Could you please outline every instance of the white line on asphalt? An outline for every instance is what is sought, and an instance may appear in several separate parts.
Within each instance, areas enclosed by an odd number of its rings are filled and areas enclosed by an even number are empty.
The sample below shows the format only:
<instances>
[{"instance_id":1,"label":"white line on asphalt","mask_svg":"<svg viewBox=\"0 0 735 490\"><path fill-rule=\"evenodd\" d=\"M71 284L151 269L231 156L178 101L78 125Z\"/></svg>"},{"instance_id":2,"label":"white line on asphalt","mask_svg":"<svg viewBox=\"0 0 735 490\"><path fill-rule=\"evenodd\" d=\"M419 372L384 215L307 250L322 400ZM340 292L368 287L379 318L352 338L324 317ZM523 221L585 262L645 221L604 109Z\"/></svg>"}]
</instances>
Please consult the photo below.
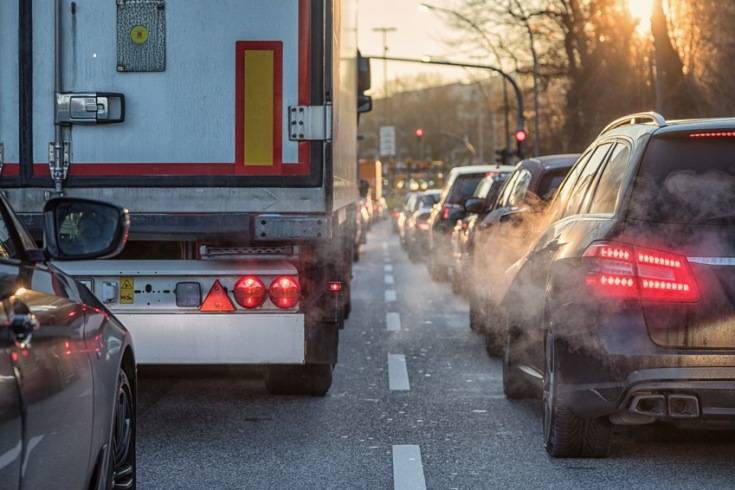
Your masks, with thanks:
<instances>
[{"instance_id":1,"label":"white line on asphalt","mask_svg":"<svg viewBox=\"0 0 735 490\"><path fill-rule=\"evenodd\" d=\"M386 315L386 325L388 331L400 331L401 327L400 314L396 312L387 312Z\"/></svg>"},{"instance_id":2,"label":"white line on asphalt","mask_svg":"<svg viewBox=\"0 0 735 490\"><path fill-rule=\"evenodd\" d=\"M405 356L401 354L388 354L389 389L393 391L406 391L410 390L410 386L405 358Z\"/></svg>"},{"instance_id":3,"label":"white line on asphalt","mask_svg":"<svg viewBox=\"0 0 735 490\"><path fill-rule=\"evenodd\" d=\"M388 244L385 242L383 242L382 245L383 250L387 250L388 248Z\"/></svg>"},{"instance_id":4,"label":"white line on asphalt","mask_svg":"<svg viewBox=\"0 0 735 490\"><path fill-rule=\"evenodd\" d=\"M385 301L386 303L391 302L395 302L397 299L396 291L392 289L390 289L385 291Z\"/></svg>"},{"instance_id":5,"label":"white line on asphalt","mask_svg":"<svg viewBox=\"0 0 735 490\"><path fill-rule=\"evenodd\" d=\"M421 457L420 447L417 445L393 445L393 468L394 490L425 490L426 486Z\"/></svg>"},{"instance_id":6,"label":"white line on asphalt","mask_svg":"<svg viewBox=\"0 0 735 490\"><path fill-rule=\"evenodd\" d=\"M386 274L384 279L386 285L393 285L395 282L394 276L389 274Z\"/></svg>"},{"instance_id":7,"label":"white line on asphalt","mask_svg":"<svg viewBox=\"0 0 735 490\"><path fill-rule=\"evenodd\" d=\"M387 272L392 272L393 270L393 266L391 265L385 265L384 267L384 271Z\"/></svg>"}]
</instances>

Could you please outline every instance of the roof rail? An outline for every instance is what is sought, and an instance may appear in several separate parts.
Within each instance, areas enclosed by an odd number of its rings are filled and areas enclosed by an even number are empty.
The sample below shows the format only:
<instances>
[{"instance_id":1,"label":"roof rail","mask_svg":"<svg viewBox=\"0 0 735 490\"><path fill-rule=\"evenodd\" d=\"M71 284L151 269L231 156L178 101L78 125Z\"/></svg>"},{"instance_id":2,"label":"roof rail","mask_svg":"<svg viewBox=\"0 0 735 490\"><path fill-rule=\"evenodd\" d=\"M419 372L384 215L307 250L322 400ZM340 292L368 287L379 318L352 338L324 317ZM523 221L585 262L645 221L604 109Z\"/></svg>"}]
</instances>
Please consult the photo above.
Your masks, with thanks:
<instances>
[{"instance_id":1,"label":"roof rail","mask_svg":"<svg viewBox=\"0 0 735 490\"><path fill-rule=\"evenodd\" d=\"M616 128L628 125L651 123L655 124L658 127L663 127L667 125L665 118L661 114L654 112L643 112L622 117L614 121L604 128L600 134L602 135Z\"/></svg>"}]
</instances>

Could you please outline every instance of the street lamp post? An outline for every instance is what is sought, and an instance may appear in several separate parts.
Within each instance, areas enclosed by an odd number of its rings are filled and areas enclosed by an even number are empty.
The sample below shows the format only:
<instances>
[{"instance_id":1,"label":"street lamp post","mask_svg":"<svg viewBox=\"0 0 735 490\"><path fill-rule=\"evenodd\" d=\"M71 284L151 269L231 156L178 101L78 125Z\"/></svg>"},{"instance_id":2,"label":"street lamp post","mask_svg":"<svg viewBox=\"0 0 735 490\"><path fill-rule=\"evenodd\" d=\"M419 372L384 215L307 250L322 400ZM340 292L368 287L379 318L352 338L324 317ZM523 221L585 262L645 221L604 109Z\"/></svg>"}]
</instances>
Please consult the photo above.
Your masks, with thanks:
<instances>
[{"instance_id":1,"label":"street lamp post","mask_svg":"<svg viewBox=\"0 0 735 490\"><path fill-rule=\"evenodd\" d=\"M379 60L397 62L416 63L477 69L482 69L494 72L500 75L510 84L514 91L517 101L517 110L516 131L525 130L525 121L523 95L521 90L514 78L500 68L491 65L471 63L455 62L450 61L436 60L429 58L418 59L418 58L393 57L385 56L370 56L370 58Z\"/></svg>"}]
</instances>

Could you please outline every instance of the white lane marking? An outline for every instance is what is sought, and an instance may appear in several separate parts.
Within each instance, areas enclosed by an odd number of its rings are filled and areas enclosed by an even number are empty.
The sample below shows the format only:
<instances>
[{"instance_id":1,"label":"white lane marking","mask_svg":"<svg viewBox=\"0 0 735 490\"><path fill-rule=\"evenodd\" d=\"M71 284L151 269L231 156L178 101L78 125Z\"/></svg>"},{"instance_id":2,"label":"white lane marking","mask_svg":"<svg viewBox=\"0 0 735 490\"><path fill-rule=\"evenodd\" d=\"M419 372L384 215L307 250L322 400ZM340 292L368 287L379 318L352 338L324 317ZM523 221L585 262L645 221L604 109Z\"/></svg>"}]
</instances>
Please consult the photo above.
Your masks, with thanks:
<instances>
[{"instance_id":1,"label":"white lane marking","mask_svg":"<svg viewBox=\"0 0 735 490\"><path fill-rule=\"evenodd\" d=\"M394 490L426 490L426 485L421 457L420 447L417 445L393 445L393 468Z\"/></svg>"},{"instance_id":2,"label":"white lane marking","mask_svg":"<svg viewBox=\"0 0 735 490\"><path fill-rule=\"evenodd\" d=\"M405 356L401 354L388 354L389 389L393 391L406 391L410 390L410 386L409 381L406 363Z\"/></svg>"},{"instance_id":3,"label":"white lane marking","mask_svg":"<svg viewBox=\"0 0 735 490\"><path fill-rule=\"evenodd\" d=\"M386 274L384 279L386 285L393 285L395 282L394 276L389 274Z\"/></svg>"},{"instance_id":4,"label":"white lane marking","mask_svg":"<svg viewBox=\"0 0 735 490\"><path fill-rule=\"evenodd\" d=\"M390 263L392 259L390 258L392 257L386 256L384 258L384 262L388 264L389 263Z\"/></svg>"},{"instance_id":5,"label":"white lane marking","mask_svg":"<svg viewBox=\"0 0 735 490\"><path fill-rule=\"evenodd\" d=\"M400 331L401 327L400 314L396 312L387 312L386 315L386 325L388 331Z\"/></svg>"},{"instance_id":6,"label":"white lane marking","mask_svg":"<svg viewBox=\"0 0 735 490\"><path fill-rule=\"evenodd\" d=\"M389 264L388 264L384 266L384 271L387 272L392 272L393 270L393 266Z\"/></svg>"},{"instance_id":7,"label":"white lane marking","mask_svg":"<svg viewBox=\"0 0 735 490\"><path fill-rule=\"evenodd\" d=\"M385 242L384 241L381 245L383 250L387 250L388 248L388 244Z\"/></svg>"},{"instance_id":8,"label":"white lane marking","mask_svg":"<svg viewBox=\"0 0 735 490\"><path fill-rule=\"evenodd\" d=\"M392 289L390 289L385 291L385 301L386 303L391 302L395 302L397 299L396 291Z\"/></svg>"}]
</instances>

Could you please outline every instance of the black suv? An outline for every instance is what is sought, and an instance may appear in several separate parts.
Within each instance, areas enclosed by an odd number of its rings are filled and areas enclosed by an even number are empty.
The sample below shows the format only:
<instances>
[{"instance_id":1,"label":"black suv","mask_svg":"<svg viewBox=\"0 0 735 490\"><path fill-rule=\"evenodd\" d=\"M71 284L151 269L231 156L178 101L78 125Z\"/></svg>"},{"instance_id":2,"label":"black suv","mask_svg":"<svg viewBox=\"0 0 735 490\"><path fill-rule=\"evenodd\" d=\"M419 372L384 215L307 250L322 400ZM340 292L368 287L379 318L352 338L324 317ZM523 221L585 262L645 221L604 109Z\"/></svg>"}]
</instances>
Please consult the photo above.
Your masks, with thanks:
<instances>
[{"instance_id":1,"label":"black suv","mask_svg":"<svg viewBox=\"0 0 735 490\"><path fill-rule=\"evenodd\" d=\"M637 425L661 421L700 426L735 422L735 188L735 119L666 122L659 114L649 113L627 116L608 126L572 169L552 204L553 220L531 251L507 271L514 277L503 304L508 316L502 380L507 398L531 397L541 387L543 392L545 448L556 457L601 457L607 454L611 424Z\"/></svg>"}]
</instances>

